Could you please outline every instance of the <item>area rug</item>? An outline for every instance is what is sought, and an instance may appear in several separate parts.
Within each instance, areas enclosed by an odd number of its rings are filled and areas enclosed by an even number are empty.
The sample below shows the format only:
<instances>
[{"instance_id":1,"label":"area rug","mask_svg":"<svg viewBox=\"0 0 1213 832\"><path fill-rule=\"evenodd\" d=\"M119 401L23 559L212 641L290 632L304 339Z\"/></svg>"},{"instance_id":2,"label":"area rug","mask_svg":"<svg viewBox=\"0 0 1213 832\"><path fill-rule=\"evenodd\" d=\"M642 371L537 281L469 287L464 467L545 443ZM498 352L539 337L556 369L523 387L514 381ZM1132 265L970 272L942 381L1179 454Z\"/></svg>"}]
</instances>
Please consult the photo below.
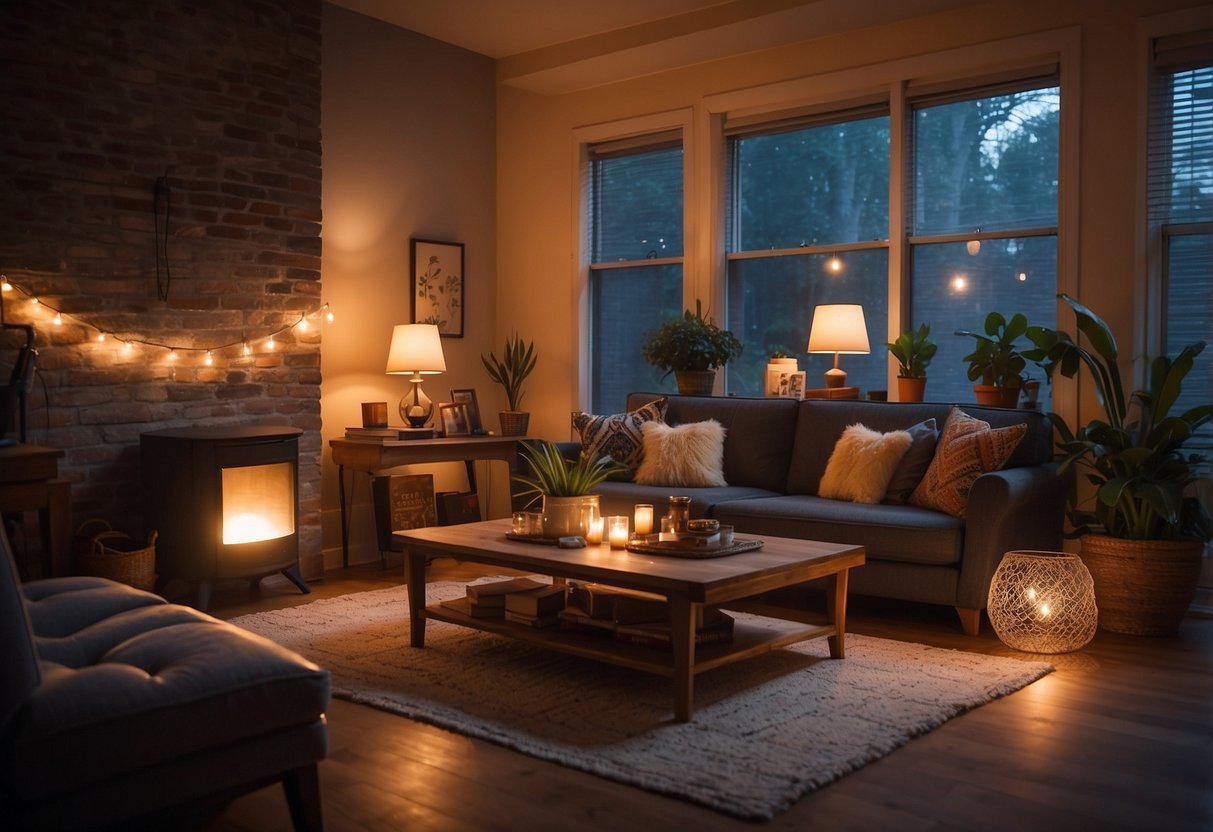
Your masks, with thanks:
<instances>
[{"instance_id":1,"label":"area rug","mask_svg":"<svg viewBox=\"0 0 1213 832\"><path fill-rule=\"evenodd\" d=\"M334 695L500 744L523 753L656 792L672 795L745 819L768 820L806 794L885 755L957 715L1023 687L1051 671L1051 665L847 634L845 660L830 660L825 639L804 643L696 676L693 722L674 723L670 679L543 650L501 637L437 621L427 622L425 649L410 648L405 586L354 594L232 619L233 623L289 647L332 671ZM428 602L464 595L463 583L431 583L427 588Z\"/></svg>"}]
</instances>

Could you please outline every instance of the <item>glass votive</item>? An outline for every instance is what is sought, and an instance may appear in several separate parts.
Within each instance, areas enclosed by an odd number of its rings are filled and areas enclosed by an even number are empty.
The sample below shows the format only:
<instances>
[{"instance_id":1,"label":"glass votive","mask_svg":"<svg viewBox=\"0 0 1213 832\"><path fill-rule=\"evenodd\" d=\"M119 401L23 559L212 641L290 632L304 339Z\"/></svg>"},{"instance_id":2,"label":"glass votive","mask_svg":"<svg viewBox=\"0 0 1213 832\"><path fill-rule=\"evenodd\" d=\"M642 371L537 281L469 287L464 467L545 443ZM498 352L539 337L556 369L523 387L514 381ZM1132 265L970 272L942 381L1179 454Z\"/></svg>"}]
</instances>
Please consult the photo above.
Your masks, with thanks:
<instances>
[{"instance_id":1,"label":"glass votive","mask_svg":"<svg viewBox=\"0 0 1213 832\"><path fill-rule=\"evenodd\" d=\"M634 508L634 527L637 535L646 535L651 534L653 527L653 505L649 504L636 504Z\"/></svg>"},{"instance_id":2,"label":"glass votive","mask_svg":"<svg viewBox=\"0 0 1213 832\"><path fill-rule=\"evenodd\" d=\"M604 518L600 517L592 517L589 522L586 535L587 544L598 545L603 542L604 526Z\"/></svg>"},{"instance_id":3,"label":"glass votive","mask_svg":"<svg viewBox=\"0 0 1213 832\"><path fill-rule=\"evenodd\" d=\"M720 544L723 546L728 546L733 544L734 540L734 528L732 525L722 524L719 526Z\"/></svg>"},{"instance_id":4,"label":"glass votive","mask_svg":"<svg viewBox=\"0 0 1213 832\"><path fill-rule=\"evenodd\" d=\"M544 533L543 512L526 512L526 534L533 536L542 536Z\"/></svg>"},{"instance_id":5,"label":"glass votive","mask_svg":"<svg viewBox=\"0 0 1213 832\"><path fill-rule=\"evenodd\" d=\"M517 535L525 535L529 533L527 512L520 511L512 513L512 521L511 532Z\"/></svg>"},{"instance_id":6,"label":"glass votive","mask_svg":"<svg viewBox=\"0 0 1213 832\"><path fill-rule=\"evenodd\" d=\"M609 544L612 549L619 549L626 548L629 531L629 519L625 516L612 516L607 519L607 531Z\"/></svg>"}]
</instances>

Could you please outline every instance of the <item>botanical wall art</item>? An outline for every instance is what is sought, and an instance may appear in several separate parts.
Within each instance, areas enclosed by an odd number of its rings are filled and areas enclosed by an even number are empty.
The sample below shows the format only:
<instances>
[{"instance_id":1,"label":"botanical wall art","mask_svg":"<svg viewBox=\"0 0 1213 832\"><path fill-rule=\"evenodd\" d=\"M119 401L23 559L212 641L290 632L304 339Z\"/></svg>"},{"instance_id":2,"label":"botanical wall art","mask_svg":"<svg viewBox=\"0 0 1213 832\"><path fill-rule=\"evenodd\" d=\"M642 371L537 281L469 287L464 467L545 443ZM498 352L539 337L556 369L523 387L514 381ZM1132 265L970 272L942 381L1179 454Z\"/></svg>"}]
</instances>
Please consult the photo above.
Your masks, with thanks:
<instances>
[{"instance_id":1,"label":"botanical wall art","mask_svg":"<svg viewBox=\"0 0 1213 832\"><path fill-rule=\"evenodd\" d=\"M442 337L462 337L464 321L464 244L411 238L410 245L412 313L414 323L436 324Z\"/></svg>"}]
</instances>

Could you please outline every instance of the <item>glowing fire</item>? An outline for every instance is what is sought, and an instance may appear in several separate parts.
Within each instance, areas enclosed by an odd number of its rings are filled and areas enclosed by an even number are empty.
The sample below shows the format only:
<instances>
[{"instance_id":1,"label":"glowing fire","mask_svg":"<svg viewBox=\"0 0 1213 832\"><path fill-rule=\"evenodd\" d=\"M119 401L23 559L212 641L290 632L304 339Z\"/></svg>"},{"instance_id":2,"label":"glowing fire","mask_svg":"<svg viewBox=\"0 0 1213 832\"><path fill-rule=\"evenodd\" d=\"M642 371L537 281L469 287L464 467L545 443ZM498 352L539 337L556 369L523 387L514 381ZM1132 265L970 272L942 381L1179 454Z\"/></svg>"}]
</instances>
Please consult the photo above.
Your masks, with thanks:
<instances>
[{"instance_id":1,"label":"glowing fire","mask_svg":"<svg viewBox=\"0 0 1213 832\"><path fill-rule=\"evenodd\" d=\"M287 462L267 465L226 468L222 472L223 531L221 540L225 544L242 544L276 539L292 534L295 528L294 507L294 467Z\"/></svg>"}]
</instances>

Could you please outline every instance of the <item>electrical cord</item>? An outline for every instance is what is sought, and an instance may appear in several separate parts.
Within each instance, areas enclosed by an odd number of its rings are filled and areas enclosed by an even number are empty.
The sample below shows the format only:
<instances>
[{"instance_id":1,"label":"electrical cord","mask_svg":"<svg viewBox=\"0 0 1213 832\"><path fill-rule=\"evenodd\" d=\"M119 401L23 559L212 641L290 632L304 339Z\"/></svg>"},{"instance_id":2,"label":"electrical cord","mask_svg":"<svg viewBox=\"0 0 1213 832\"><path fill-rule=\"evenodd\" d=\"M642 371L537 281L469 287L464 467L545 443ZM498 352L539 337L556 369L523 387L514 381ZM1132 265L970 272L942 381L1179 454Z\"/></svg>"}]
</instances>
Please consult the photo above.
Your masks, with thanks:
<instances>
[{"instance_id":1,"label":"electrical cord","mask_svg":"<svg viewBox=\"0 0 1213 832\"><path fill-rule=\"evenodd\" d=\"M171 191L166 171L166 175L156 178L153 191L154 231L155 236L157 296L160 301L168 301L171 285L171 268L167 254L168 234L171 215ZM164 206L163 228L161 227L160 212L161 202ZM161 264L163 263L163 278L161 272Z\"/></svg>"}]
</instances>

